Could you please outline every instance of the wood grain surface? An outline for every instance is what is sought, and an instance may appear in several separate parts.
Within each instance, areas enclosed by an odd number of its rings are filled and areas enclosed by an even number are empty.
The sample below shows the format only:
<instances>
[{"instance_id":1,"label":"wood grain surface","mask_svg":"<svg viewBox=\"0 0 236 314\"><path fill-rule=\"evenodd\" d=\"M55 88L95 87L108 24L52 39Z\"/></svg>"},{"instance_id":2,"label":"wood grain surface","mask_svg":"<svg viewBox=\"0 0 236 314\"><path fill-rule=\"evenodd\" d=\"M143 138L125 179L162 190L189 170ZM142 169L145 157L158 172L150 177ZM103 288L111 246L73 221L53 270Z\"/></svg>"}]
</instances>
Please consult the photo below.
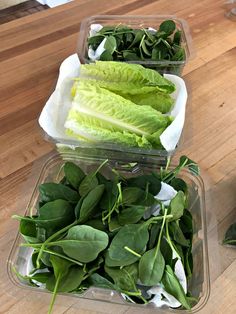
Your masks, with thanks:
<instances>
[{"instance_id":1,"label":"wood grain surface","mask_svg":"<svg viewBox=\"0 0 236 314\"><path fill-rule=\"evenodd\" d=\"M0 313L20 314L46 313L50 296L46 294L40 296L36 293L20 290L11 283L6 272L7 259L16 234L17 223L10 218L13 213L23 213L39 171L46 157L54 148L53 144L45 141L37 121L39 114L55 85L59 66L63 59L76 51L80 23L83 18L97 14L145 15L156 14L173 14L186 20L190 27L195 54L184 69L184 76L189 94L185 129L181 146L174 160L184 153L199 163L205 185L210 255L211 295L207 304L199 313L203 314L236 314L236 253L235 249L220 245L228 225L236 221L236 23L225 18L224 13L223 1L215 0L190 1L178 0L173 1L161 0L99 0L79 0L4 24L0 26L0 255ZM124 313L123 309L119 306L74 299L68 300L59 296L53 313L81 313L86 314L109 313ZM136 313L133 309L125 313Z\"/></svg>"}]
</instances>

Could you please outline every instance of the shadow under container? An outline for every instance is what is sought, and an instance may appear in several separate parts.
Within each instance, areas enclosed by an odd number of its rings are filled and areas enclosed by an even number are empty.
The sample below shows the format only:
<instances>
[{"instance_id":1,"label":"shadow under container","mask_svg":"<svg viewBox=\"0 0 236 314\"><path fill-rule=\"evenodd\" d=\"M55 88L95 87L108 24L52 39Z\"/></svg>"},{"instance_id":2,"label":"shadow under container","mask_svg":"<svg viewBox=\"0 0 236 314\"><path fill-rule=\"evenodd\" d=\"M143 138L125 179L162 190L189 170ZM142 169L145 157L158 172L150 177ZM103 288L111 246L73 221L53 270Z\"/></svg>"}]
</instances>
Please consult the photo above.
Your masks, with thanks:
<instances>
[{"instance_id":1,"label":"shadow under container","mask_svg":"<svg viewBox=\"0 0 236 314\"><path fill-rule=\"evenodd\" d=\"M193 218L193 244L192 248L193 260L193 274L188 284L188 290L192 296L198 299L197 303L190 311L186 310L181 310L181 312L192 313L196 313L203 308L208 299L210 291L209 266L207 243L207 231L203 180L201 178L192 175L189 171L185 169L177 176L185 180L188 186L188 209L191 213ZM98 302L105 308L109 307L109 309L119 307L119 313L146 313L180 313L180 310L165 307L157 308L153 304L141 305L129 303L123 299L118 292L102 288L91 287L82 294L68 293L59 293L57 299L57 304L75 308L81 308L81 302L85 307L87 302L93 302L93 310L98 310L97 306ZM99 156L92 155L86 151L81 150L80 158L78 154L57 154L49 158L43 166L27 207L26 216L33 207L37 210L39 198L39 185L46 182L58 182L64 177L63 167L66 161L71 161L80 166L85 173L89 173L96 169L106 158L102 154ZM24 240L18 232L8 260L8 275L17 290L25 297L36 298L49 305L50 294L44 287L33 287L24 281L22 281L15 275L14 268L23 275L28 275L30 268L30 261L33 250L28 247L19 247ZM128 178L134 176L146 174L158 171L160 166L158 162L150 162L145 159L141 162L131 163L124 158L120 154L119 158L111 155L108 159L108 163L104 166L100 172L108 178L112 178L113 174L112 169L118 170L121 175Z\"/></svg>"},{"instance_id":2,"label":"shadow under container","mask_svg":"<svg viewBox=\"0 0 236 314\"><path fill-rule=\"evenodd\" d=\"M92 16L83 20L81 24L78 43L77 52L82 63L91 63L95 61L90 60L88 56L88 43L87 41L89 36L90 28L91 24L99 24L103 26L110 26L125 25L134 29L151 28L157 30L162 22L166 20L172 20L176 23L176 28L182 32L181 40L181 46L185 51L185 59L180 61L160 60L158 61L154 60L122 61L123 62L139 64L147 68L156 70L160 73L168 73L177 75L181 76L183 71L184 67L190 58L192 58L193 53L191 36L187 22L172 15L154 15L140 16L130 15L132 16L124 15L95 15L97 16Z\"/></svg>"}]
</instances>

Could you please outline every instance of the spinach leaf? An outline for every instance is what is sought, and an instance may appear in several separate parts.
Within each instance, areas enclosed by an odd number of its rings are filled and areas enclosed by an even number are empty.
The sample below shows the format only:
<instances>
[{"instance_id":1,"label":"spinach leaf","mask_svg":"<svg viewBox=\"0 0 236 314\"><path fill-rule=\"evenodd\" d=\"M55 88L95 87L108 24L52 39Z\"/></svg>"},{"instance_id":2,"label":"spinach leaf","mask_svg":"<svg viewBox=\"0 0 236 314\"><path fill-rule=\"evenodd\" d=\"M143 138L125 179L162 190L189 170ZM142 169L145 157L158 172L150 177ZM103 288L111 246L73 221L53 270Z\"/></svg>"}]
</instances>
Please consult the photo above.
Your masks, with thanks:
<instances>
[{"instance_id":1,"label":"spinach leaf","mask_svg":"<svg viewBox=\"0 0 236 314\"><path fill-rule=\"evenodd\" d=\"M225 239L223 240L223 244L236 245L236 223L235 223L231 225L228 229L225 235Z\"/></svg>"},{"instance_id":2,"label":"spinach leaf","mask_svg":"<svg viewBox=\"0 0 236 314\"><path fill-rule=\"evenodd\" d=\"M154 248L144 253L140 260L139 267L139 277L142 283L143 284L147 286L153 286L158 284L162 278L165 266L165 261L161 252L159 248Z\"/></svg>"},{"instance_id":3,"label":"spinach leaf","mask_svg":"<svg viewBox=\"0 0 236 314\"><path fill-rule=\"evenodd\" d=\"M153 175L143 175L141 176L130 178L127 180L127 185L131 187L137 187L144 190L146 189L148 183L148 191L155 196L156 195L160 192L161 188L161 183L159 179Z\"/></svg>"},{"instance_id":4,"label":"spinach leaf","mask_svg":"<svg viewBox=\"0 0 236 314\"><path fill-rule=\"evenodd\" d=\"M87 194L92 190L98 185L98 180L96 176L96 174L92 173L88 175L82 180L82 181L79 187L79 193L81 197L85 196Z\"/></svg>"},{"instance_id":5,"label":"spinach leaf","mask_svg":"<svg viewBox=\"0 0 236 314\"><path fill-rule=\"evenodd\" d=\"M85 176L85 175L81 168L72 162L66 162L64 165L64 171L66 180L68 181L71 186L77 190L78 190L80 182L82 181Z\"/></svg>"},{"instance_id":6,"label":"spinach leaf","mask_svg":"<svg viewBox=\"0 0 236 314\"><path fill-rule=\"evenodd\" d=\"M160 233L161 225L157 223L151 226L150 232L150 236L148 244L148 248L149 250L153 248L154 248L154 247L157 243L158 237L159 231Z\"/></svg>"},{"instance_id":7,"label":"spinach leaf","mask_svg":"<svg viewBox=\"0 0 236 314\"><path fill-rule=\"evenodd\" d=\"M136 282L138 278L138 265L139 264L135 263L128 266L126 266L122 268L111 268L107 266L104 267L106 273L111 277L114 282L116 289L119 288L117 289L121 291L123 290L128 291L133 290L133 291L137 290L136 286Z\"/></svg>"},{"instance_id":8,"label":"spinach leaf","mask_svg":"<svg viewBox=\"0 0 236 314\"><path fill-rule=\"evenodd\" d=\"M191 308L182 286L181 285L178 279L172 269L169 265L166 265L166 266L162 280L162 284L164 285L165 290L177 299L186 309L190 310Z\"/></svg>"},{"instance_id":9,"label":"spinach leaf","mask_svg":"<svg viewBox=\"0 0 236 314\"><path fill-rule=\"evenodd\" d=\"M125 208L119 213L118 217L118 221L120 225L131 224L137 223L137 222L141 220L146 210L146 206L133 205L129 205L131 206Z\"/></svg>"},{"instance_id":10,"label":"spinach leaf","mask_svg":"<svg viewBox=\"0 0 236 314\"><path fill-rule=\"evenodd\" d=\"M110 35L111 36L106 37L106 41L104 47L105 50L111 54L109 55L112 55L114 51L115 51L117 46L116 43L116 38L114 36Z\"/></svg>"},{"instance_id":11,"label":"spinach leaf","mask_svg":"<svg viewBox=\"0 0 236 314\"><path fill-rule=\"evenodd\" d=\"M185 181L183 179L179 178L174 178L171 182L170 186L171 185L176 191L183 191L185 194L187 191L187 185Z\"/></svg>"},{"instance_id":12,"label":"spinach leaf","mask_svg":"<svg viewBox=\"0 0 236 314\"><path fill-rule=\"evenodd\" d=\"M185 195L182 191L178 191L175 197L171 200L170 205L170 214L174 215L172 216L174 217L170 220L177 220L183 215L185 204Z\"/></svg>"},{"instance_id":13,"label":"spinach leaf","mask_svg":"<svg viewBox=\"0 0 236 314\"><path fill-rule=\"evenodd\" d=\"M95 208L99 202L101 198L104 191L104 185L102 184L103 185L98 185L85 196L81 203L81 207L80 208L76 207L76 213L77 220L79 217L79 219L78 223L82 223L86 221L93 213Z\"/></svg>"},{"instance_id":14,"label":"spinach leaf","mask_svg":"<svg viewBox=\"0 0 236 314\"><path fill-rule=\"evenodd\" d=\"M117 199L118 195L118 189L116 180L115 182L113 182L109 181L105 183L105 192L102 196L100 203L100 206L101 208L106 210L110 208L111 209L114 205Z\"/></svg>"},{"instance_id":15,"label":"spinach leaf","mask_svg":"<svg viewBox=\"0 0 236 314\"><path fill-rule=\"evenodd\" d=\"M98 180L96 176L96 175L100 170L107 162L109 160L105 160L97 169L97 170L91 173L84 177L84 178L80 184L79 189L79 193L81 197L85 196L89 192L95 188L98 184Z\"/></svg>"},{"instance_id":16,"label":"spinach leaf","mask_svg":"<svg viewBox=\"0 0 236 314\"><path fill-rule=\"evenodd\" d=\"M101 288L115 290L115 288L114 284L104 277L97 273L93 273L88 279L89 282L91 286L93 286Z\"/></svg>"},{"instance_id":17,"label":"spinach leaf","mask_svg":"<svg viewBox=\"0 0 236 314\"><path fill-rule=\"evenodd\" d=\"M41 273L36 273L31 276L30 277L31 280L34 280L41 283L46 283L51 275L51 273L49 272L43 272Z\"/></svg>"},{"instance_id":18,"label":"spinach leaf","mask_svg":"<svg viewBox=\"0 0 236 314\"><path fill-rule=\"evenodd\" d=\"M39 186L40 198L42 202L48 202L60 199L69 201L69 202L73 203L77 203L79 199L79 196L77 192L66 186L62 184L58 183L44 183Z\"/></svg>"},{"instance_id":19,"label":"spinach leaf","mask_svg":"<svg viewBox=\"0 0 236 314\"><path fill-rule=\"evenodd\" d=\"M157 285L160 281L163 275L164 270L165 266L165 261L161 252L160 248L162 236L165 225L166 217L167 213L167 209L165 209L164 216L158 238L157 246L154 248L144 253L139 262L139 277L141 281L144 285L151 286Z\"/></svg>"},{"instance_id":20,"label":"spinach leaf","mask_svg":"<svg viewBox=\"0 0 236 314\"><path fill-rule=\"evenodd\" d=\"M76 266L72 266L66 273L62 273L62 275L58 284L57 292L69 292L73 291L80 286L81 283L85 275L83 268ZM54 291L55 286L57 280L55 276L51 275L48 279L46 283L46 288L50 291Z\"/></svg>"},{"instance_id":21,"label":"spinach leaf","mask_svg":"<svg viewBox=\"0 0 236 314\"><path fill-rule=\"evenodd\" d=\"M122 227L113 239L108 249L107 254L105 260L106 265L110 267L123 266L131 264L137 261L140 257L140 256L144 251L149 238L148 225L144 223L145 224L132 224ZM135 253L131 253L132 250Z\"/></svg>"},{"instance_id":22,"label":"spinach leaf","mask_svg":"<svg viewBox=\"0 0 236 314\"><path fill-rule=\"evenodd\" d=\"M159 29L161 32L165 32L167 35L171 35L174 31L176 27L175 22L172 20L165 20L164 23L163 21L159 27Z\"/></svg>"},{"instance_id":23,"label":"spinach leaf","mask_svg":"<svg viewBox=\"0 0 236 314\"><path fill-rule=\"evenodd\" d=\"M55 230L63 228L63 227L68 225L74 221L75 220L74 211L74 210L70 203L62 199L58 199L47 203L38 210L38 217L34 219L35 223L40 227L51 230Z\"/></svg>"},{"instance_id":24,"label":"spinach leaf","mask_svg":"<svg viewBox=\"0 0 236 314\"><path fill-rule=\"evenodd\" d=\"M174 35L173 42L175 44L179 46L181 43L181 31L177 30Z\"/></svg>"},{"instance_id":25,"label":"spinach leaf","mask_svg":"<svg viewBox=\"0 0 236 314\"><path fill-rule=\"evenodd\" d=\"M140 188L134 187L126 187L128 188L124 188L122 192L122 203L125 205L130 205L138 203L139 199L143 196L143 192Z\"/></svg>"},{"instance_id":26,"label":"spinach leaf","mask_svg":"<svg viewBox=\"0 0 236 314\"><path fill-rule=\"evenodd\" d=\"M189 247L190 245L190 241L186 239L181 229L177 223L176 221L172 221L174 222L170 222L169 225L170 234L174 240L176 242L182 246Z\"/></svg>"},{"instance_id":27,"label":"spinach leaf","mask_svg":"<svg viewBox=\"0 0 236 314\"><path fill-rule=\"evenodd\" d=\"M30 243L35 243L39 242L38 238L37 237L37 232L35 222L32 218L32 221L27 221L23 219L20 220L20 225L19 229L21 234L26 241Z\"/></svg>"},{"instance_id":28,"label":"spinach leaf","mask_svg":"<svg viewBox=\"0 0 236 314\"><path fill-rule=\"evenodd\" d=\"M111 53L108 51L104 51L100 56L100 60L103 61L113 61L113 57Z\"/></svg>"},{"instance_id":29,"label":"spinach leaf","mask_svg":"<svg viewBox=\"0 0 236 314\"><path fill-rule=\"evenodd\" d=\"M105 224L104 225L100 218L96 218L98 219L94 219L88 220L86 221L86 225L90 226L96 229L103 231L107 231L107 228Z\"/></svg>"},{"instance_id":30,"label":"spinach leaf","mask_svg":"<svg viewBox=\"0 0 236 314\"><path fill-rule=\"evenodd\" d=\"M164 258L166 264L170 265L171 267L172 263L172 250L170 246L165 237L162 237L161 242L160 249Z\"/></svg>"},{"instance_id":31,"label":"spinach leaf","mask_svg":"<svg viewBox=\"0 0 236 314\"><path fill-rule=\"evenodd\" d=\"M76 225L78 226L71 227L68 232L67 236L63 239L58 241L47 243L47 247L48 246L54 245L62 247L63 251L70 257L81 262L87 263L92 261L96 259L99 253L107 247L108 243L108 236L105 232L98 230L86 225Z\"/></svg>"}]
</instances>

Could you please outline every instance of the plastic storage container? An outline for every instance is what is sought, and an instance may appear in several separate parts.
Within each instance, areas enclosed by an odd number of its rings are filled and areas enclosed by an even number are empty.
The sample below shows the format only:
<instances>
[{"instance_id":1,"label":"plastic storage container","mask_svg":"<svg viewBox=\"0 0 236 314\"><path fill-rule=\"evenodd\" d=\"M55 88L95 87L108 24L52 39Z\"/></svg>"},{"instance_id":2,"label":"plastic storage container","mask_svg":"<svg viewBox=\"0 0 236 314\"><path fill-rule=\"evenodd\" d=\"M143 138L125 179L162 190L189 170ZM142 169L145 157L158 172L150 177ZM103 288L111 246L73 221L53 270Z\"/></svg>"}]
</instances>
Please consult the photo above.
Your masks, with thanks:
<instances>
[{"instance_id":1,"label":"plastic storage container","mask_svg":"<svg viewBox=\"0 0 236 314\"><path fill-rule=\"evenodd\" d=\"M125 62L141 64L142 65L149 68L154 69L161 73L170 73L178 75L182 74L184 66L188 61L192 54L192 43L190 34L189 29L187 23L183 20L171 15L157 15L141 16L115 15L99 15L95 16L92 16L83 20L81 24L78 45L77 52L79 56L82 63L89 63L93 62L88 57L88 47L87 40L89 36L90 26L93 24L99 24L103 26L110 25L114 26L119 25L126 25L136 29L142 28L146 28L150 27L156 30L164 20L172 19L176 23L177 29L181 30L182 34L181 46L185 49L186 58L182 61L167 61L169 60L157 61L148 60L142 61L125 61Z\"/></svg>"},{"instance_id":2,"label":"plastic storage container","mask_svg":"<svg viewBox=\"0 0 236 314\"><path fill-rule=\"evenodd\" d=\"M199 299L198 303L192 308L191 313L196 313L204 306L209 296L210 287L209 280L207 241L207 235L205 211L204 188L201 177L195 177L188 170L183 170L180 175L188 184L189 192L189 209L193 217L194 228L193 243L193 275L188 285L188 289L194 297ZM26 215L33 208L37 208L38 197L39 197L38 187L41 183L48 182L59 182L63 175L63 166L66 161L72 161L80 166L85 172L89 172L97 168L104 159L103 152L98 156L91 153L91 150L81 150L81 156L72 154L55 155L47 160L42 169L27 208ZM113 291L96 288L90 288L82 294L62 294L64 299L69 301L72 296L72 308L77 303L87 299L110 303L111 306L121 306L125 310L118 313L123 313L127 311L127 308L131 308L131 312L139 309L143 312L151 310L160 313L179 312L179 310L164 308L157 308L150 304L146 306L128 303L117 293ZM13 267L23 275L28 274L29 268L29 260L32 253L32 249L27 247L21 247L18 245L24 241L18 233L11 251L8 262L8 273L10 278L14 285L26 291L27 296L30 292L35 291L40 299L41 295L45 301L45 293L50 294L43 288L29 286L25 282L18 279L13 271ZM108 177L112 175L111 167L118 169L122 176L130 177L149 173L158 169L158 163L148 161L144 159L141 163L131 163L121 155L117 156L110 155L108 163L103 167L102 174Z\"/></svg>"},{"instance_id":3,"label":"plastic storage container","mask_svg":"<svg viewBox=\"0 0 236 314\"><path fill-rule=\"evenodd\" d=\"M181 139L181 135L184 127L186 103L187 101L187 90L184 80L178 76L169 74L165 74L165 77L174 83L177 89L172 94L174 101L174 105L169 114L174 118L173 122L167 127L160 137L163 149L150 149L126 146L116 143L102 141L92 142L87 142L72 138L67 135L66 134L64 125L72 102L71 95L71 90L73 83L73 78L79 76L80 64L78 56L74 54L65 59L61 64L56 88L46 103L39 117L39 124L43 130L47 140L67 146L67 148L76 149L82 147L92 147L95 149L103 149L109 152L109 151L126 152L133 155L134 159L140 158L141 155L149 155L164 160L169 156L172 156L179 145Z\"/></svg>"}]
</instances>

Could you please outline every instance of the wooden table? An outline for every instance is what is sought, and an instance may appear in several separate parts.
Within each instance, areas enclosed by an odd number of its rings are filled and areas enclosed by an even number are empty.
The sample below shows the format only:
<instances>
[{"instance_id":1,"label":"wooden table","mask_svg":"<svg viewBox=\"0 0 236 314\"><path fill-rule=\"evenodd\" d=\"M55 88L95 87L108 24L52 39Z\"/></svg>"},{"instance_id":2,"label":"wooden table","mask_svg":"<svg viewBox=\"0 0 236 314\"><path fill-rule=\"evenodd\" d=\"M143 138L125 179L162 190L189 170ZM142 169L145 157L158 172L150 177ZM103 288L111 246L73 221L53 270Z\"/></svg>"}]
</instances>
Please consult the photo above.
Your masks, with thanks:
<instances>
[{"instance_id":1,"label":"wooden table","mask_svg":"<svg viewBox=\"0 0 236 314\"><path fill-rule=\"evenodd\" d=\"M137 0L112 0L108 1L80 0L5 24L0 27L0 199L0 232L1 272L0 313L46 313L50 296L45 295L44 300L30 295L24 297L18 289L7 279L6 268L6 261L16 233L17 223L10 218L13 213L22 213L32 190L33 182L25 189L24 184L32 171L37 174L45 156L53 150L53 145L45 141L37 123L37 118L54 86L60 64L64 58L75 52L80 23L83 18L96 14L175 14L189 23L196 53L195 58L189 62L184 71L184 76L189 92L189 99L187 109L187 118L182 147L177 155L185 154L199 163L201 167L206 191L206 201L209 223L210 266L212 283L210 300L201 312L206 314L215 313L236 313L236 253L235 249L221 246L221 242L228 225L236 221L235 205L236 201L236 91L236 24L224 18L223 1L213 0L192 1L177 0L173 1ZM77 307L69 306L64 298L58 298L54 313L123 313L119 307L81 301Z\"/></svg>"}]
</instances>

